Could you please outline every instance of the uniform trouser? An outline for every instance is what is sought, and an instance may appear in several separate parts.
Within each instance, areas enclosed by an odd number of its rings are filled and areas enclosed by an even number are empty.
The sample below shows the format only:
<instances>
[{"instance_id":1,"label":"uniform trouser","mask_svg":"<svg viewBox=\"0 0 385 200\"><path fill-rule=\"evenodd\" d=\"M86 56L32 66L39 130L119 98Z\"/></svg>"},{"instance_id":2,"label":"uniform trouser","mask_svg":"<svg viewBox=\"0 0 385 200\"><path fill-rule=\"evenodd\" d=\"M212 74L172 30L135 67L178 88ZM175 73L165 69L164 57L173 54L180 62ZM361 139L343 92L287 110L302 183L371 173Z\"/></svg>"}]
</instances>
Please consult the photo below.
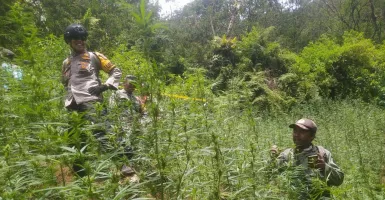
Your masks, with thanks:
<instances>
[{"instance_id":1,"label":"uniform trouser","mask_svg":"<svg viewBox=\"0 0 385 200\"><path fill-rule=\"evenodd\" d=\"M83 120L87 121L94 125L92 129L92 133L95 138L100 142L102 151L108 151L109 147L108 140L105 133L112 129L110 129L110 123L107 119L107 109L96 101L91 102L87 102L79 104L73 102L66 108L71 112L77 112L81 115ZM87 175L83 169L84 159L79 158L74 161L73 167L75 172L80 176ZM132 148L123 144L123 154L119 154L119 157L125 156L129 159L133 156ZM79 133L79 140L81 141L74 145L80 149L86 145L87 138L84 133ZM70 122L73 126L77 126L75 122ZM118 142L121 140L118 137ZM98 105L102 107L98 107Z\"/></svg>"}]
</instances>

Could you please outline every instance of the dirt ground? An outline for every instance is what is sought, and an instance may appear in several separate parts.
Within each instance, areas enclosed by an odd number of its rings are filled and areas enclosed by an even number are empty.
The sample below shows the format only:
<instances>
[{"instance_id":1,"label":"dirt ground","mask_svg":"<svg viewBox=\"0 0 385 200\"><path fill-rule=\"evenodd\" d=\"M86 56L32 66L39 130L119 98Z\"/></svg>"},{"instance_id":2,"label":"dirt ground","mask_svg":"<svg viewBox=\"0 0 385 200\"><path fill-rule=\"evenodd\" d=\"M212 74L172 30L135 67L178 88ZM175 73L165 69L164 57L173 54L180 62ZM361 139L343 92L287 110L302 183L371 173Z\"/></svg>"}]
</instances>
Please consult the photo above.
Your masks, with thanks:
<instances>
[{"instance_id":1,"label":"dirt ground","mask_svg":"<svg viewBox=\"0 0 385 200\"><path fill-rule=\"evenodd\" d=\"M67 166L61 166L63 167L58 166L56 171L55 174L57 183L61 185L66 185L74 180L74 175L72 169Z\"/></svg>"},{"instance_id":2,"label":"dirt ground","mask_svg":"<svg viewBox=\"0 0 385 200\"><path fill-rule=\"evenodd\" d=\"M66 166L61 166L63 167L57 166L57 168L55 174L56 180L59 185L66 185L70 183L75 179L75 175L73 171L70 167ZM122 176L121 180L118 182L122 185L124 185L132 183L139 183L140 179L138 175L134 174L133 174L129 176Z\"/></svg>"}]
</instances>

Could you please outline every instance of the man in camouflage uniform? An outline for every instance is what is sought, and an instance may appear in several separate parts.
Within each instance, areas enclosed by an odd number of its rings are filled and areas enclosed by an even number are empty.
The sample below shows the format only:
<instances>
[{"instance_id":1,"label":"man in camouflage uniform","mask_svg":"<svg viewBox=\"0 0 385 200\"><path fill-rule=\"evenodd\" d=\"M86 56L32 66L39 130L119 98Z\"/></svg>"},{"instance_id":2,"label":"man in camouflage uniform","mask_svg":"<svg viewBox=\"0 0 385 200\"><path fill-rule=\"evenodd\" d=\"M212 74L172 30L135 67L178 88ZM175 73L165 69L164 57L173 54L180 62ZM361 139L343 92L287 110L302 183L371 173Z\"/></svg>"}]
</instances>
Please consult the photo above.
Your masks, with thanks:
<instances>
[{"instance_id":1,"label":"man in camouflage uniform","mask_svg":"<svg viewBox=\"0 0 385 200\"><path fill-rule=\"evenodd\" d=\"M132 138L132 134L133 134L140 128L138 127L140 118L143 114L144 108L140 98L134 95L137 83L137 78L132 75L126 75L123 86L124 88L115 92L109 99L109 103L111 107L112 113L117 114L118 119L119 123L119 127L122 131L120 138L121 143L124 147L124 152L125 156L129 159L131 158L133 153L131 148L132 144L129 138ZM129 175L135 172L129 167L124 165L122 169L123 175Z\"/></svg>"},{"instance_id":2,"label":"man in camouflage uniform","mask_svg":"<svg viewBox=\"0 0 385 200\"><path fill-rule=\"evenodd\" d=\"M123 112L121 117L125 117L121 119L128 122L129 122L131 117L136 114L138 115L142 115L143 113L143 106L142 102L140 98L134 95L137 83L137 79L135 76L131 75L127 75L124 82L123 86L124 88L115 92L111 97L109 102L111 106L116 108L123 109L122 112Z\"/></svg>"},{"instance_id":3,"label":"man in camouflage uniform","mask_svg":"<svg viewBox=\"0 0 385 200\"><path fill-rule=\"evenodd\" d=\"M337 164L334 163L331 153L321 146L316 146L311 143L315 137L317 130L316 124L311 119L301 119L288 126L293 129L292 137L295 144L295 148L289 148L280 153L277 158L277 165L282 170L292 167L298 167L304 170L308 180L316 177L323 181L325 181L328 186L338 186L342 184L344 177L344 173L340 169ZM311 198L322 198L329 197L330 193L326 190L320 196L311 196ZM278 148L274 145L271 150L271 153L277 155L278 153ZM309 199L311 194L304 194L301 199Z\"/></svg>"},{"instance_id":4,"label":"man in camouflage uniform","mask_svg":"<svg viewBox=\"0 0 385 200\"><path fill-rule=\"evenodd\" d=\"M116 67L102 54L95 52L88 52L86 49L86 41L88 34L86 29L81 24L71 24L66 29L64 35L65 42L71 47L71 55L64 60L62 68L62 82L67 92L67 96L65 100L65 107L70 111L75 111L81 113L85 119L98 128L92 130L93 134L102 144L105 148L106 144L105 133L106 125L102 118L102 117L106 115L106 109L100 104L103 100L102 93L109 89L116 90L118 87L121 75L120 69ZM99 76L100 70L110 75L105 83L101 83ZM82 173L81 160L80 163L74 165L74 170L80 175L84 175ZM81 146L79 148L84 145L84 138L80 138L81 142ZM101 112L96 108L99 104L101 108Z\"/></svg>"}]
</instances>

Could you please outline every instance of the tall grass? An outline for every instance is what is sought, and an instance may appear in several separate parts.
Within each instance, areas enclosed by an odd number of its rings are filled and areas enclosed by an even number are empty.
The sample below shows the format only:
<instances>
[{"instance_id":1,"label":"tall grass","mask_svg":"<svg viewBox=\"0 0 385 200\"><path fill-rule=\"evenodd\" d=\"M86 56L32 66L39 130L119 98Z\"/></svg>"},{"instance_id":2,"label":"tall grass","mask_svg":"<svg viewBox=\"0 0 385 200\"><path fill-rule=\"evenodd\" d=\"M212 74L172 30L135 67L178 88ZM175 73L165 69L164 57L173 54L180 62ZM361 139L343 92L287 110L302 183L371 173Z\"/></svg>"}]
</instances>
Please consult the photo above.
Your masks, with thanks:
<instances>
[{"instance_id":1,"label":"tall grass","mask_svg":"<svg viewBox=\"0 0 385 200\"><path fill-rule=\"evenodd\" d=\"M286 187L290 180L281 175L272 175L269 170L269 149L272 144L278 145L281 149L292 146L289 124L302 117L314 118L319 127L315 144L323 146L331 151L335 160L346 174L343 186L331 188L332 194L338 199L383 199L385 195L384 187L380 182L381 167L384 163L384 141L385 115L382 109L375 106L354 101L327 101L298 106L286 113L264 113L256 112L252 109L242 110L228 104L228 100L211 98L209 102L163 98L157 102L159 117L153 117L150 126L142 129L135 145L138 151L132 161L138 169L141 180L140 184L119 183L118 169L112 159L114 153L98 154L97 148L91 143L87 152L83 154L66 146L66 123L55 123L51 121L43 121L36 123L36 119L23 119L24 124L8 118L2 126L2 130L10 130L1 134L2 154L1 152L0 186L1 196L6 199L45 198L53 199L57 198L120 199L146 197L162 199L289 199L294 191ZM75 178L70 182L55 179L55 172L63 173L63 167L70 167L74 159L80 156L91 157L86 167L89 171L89 175L83 178ZM17 127L12 126L17 123Z\"/></svg>"},{"instance_id":2,"label":"tall grass","mask_svg":"<svg viewBox=\"0 0 385 200\"><path fill-rule=\"evenodd\" d=\"M330 188L336 199L357 198L376 198L381 199L384 195L384 187L380 183L380 171L383 164L383 145L385 140L383 135L384 117L382 110L375 106L353 101L343 101L339 102L326 101L307 105L301 105L286 113L273 114L269 113L259 114L248 111L231 109L219 102L204 116L200 116L204 106L188 110L184 107L187 103L183 102L184 106L174 108L183 121L183 126L175 127L167 137L168 147L167 157L171 158L164 170L168 172L170 189L174 183L178 185L174 189L178 191L170 191L168 198L217 199L222 198L229 199L252 198L288 198L291 192L279 182L285 181L283 177L272 178L267 171L269 160L269 148L273 143L282 148L292 147L291 131L287 126L300 118L307 117L314 119L320 128L314 144L323 146L331 151L334 158L346 174L345 182L342 186ZM172 149L181 149L179 141L185 141L182 147L190 152L185 154ZM191 167L191 170L181 170L180 166ZM188 133L188 139L183 140L179 137L186 138ZM180 182L183 176L183 188ZM172 173L183 173L176 176ZM189 122L194 126L188 127ZM202 123L193 123L197 120ZM198 102L190 102L191 105Z\"/></svg>"}]
</instances>

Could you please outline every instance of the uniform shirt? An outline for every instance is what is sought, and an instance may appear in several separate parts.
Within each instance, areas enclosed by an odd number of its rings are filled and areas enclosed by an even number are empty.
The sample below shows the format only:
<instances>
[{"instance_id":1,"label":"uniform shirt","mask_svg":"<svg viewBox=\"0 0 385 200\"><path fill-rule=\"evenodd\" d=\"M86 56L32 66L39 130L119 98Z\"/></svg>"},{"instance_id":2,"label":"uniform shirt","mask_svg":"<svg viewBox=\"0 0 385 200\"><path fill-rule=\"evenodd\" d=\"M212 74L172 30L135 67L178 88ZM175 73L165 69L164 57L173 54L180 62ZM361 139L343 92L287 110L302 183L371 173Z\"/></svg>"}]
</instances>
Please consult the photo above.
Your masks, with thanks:
<instances>
[{"instance_id":1,"label":"uniform shirt","mask_svg":"<svg viewBox=\"0 0 385 200\"><path fill-rule=\"evenodd\" d=\"M126 111L131 110L136 112L137 113L142 113L142 104L139 98L132 94L128 94L124 89L123 89L116 91L110 98L110 102L109 100L110 105L114 107L118 106L120 110L121 109L122 109ZM128 105L130 105L130 107L125 107Z\"/></svg>"},{"instance_id":2,"label":"uniform shirt","mask_svg":"<svg viewBox=\"0 0 385 200\"><path fill-rule=\"evenodd\" d=\"M305 149L301 152L297 153L295 149L291 148L285 150L277 157L278 167L301 166L305 169L307 174L313 177L318 177L322 180L326 181L328 185L338 186L342 184L344 177L344 173L340 169L334 162L332 156L330 152L322 147L318 146L311 145L309 148ZM308 167L308 157L313 155L317 155L318 152L323 156L325 163L325 170L313 169Z\"/></svg>"},{"instance_id":3,"label":"uniform shirt","mask_svg":"<svg viewBox=\"0 0 385 200\"><path fill-rule=\"evenodd\" d=\"M72 54L71 56L64 60L62 70L62 81L67 91L67 96L65 102L65 106L67 107L74 101L78 104L93 101L102 101L102 95L96 96L92 95L88 92L88 88L101 85L101 82L99 78L100 69L109 74L109 77L105 83L106 85L111 87L118 88L119 82L121 76L121 72L119 68L115 67L104 55L97 52L86 52L78 55Z\"/></svg>"},{"instance_id":4,"label":"uniform shirt","mask_svg":"<svg viewBox=\"0 0 385 200\"><path fill-rule=\"evenodd\" d=\"M123 89L117 91L112 95L111 96L109 100L109 105L111 106L111 110L113 114L116 113L121 127L126 133L131 133L133 127L138 121L141 116L142 112L142 106L141 102L138 97L132 94L129 94Z\"/></svg>"}]
</instances>

